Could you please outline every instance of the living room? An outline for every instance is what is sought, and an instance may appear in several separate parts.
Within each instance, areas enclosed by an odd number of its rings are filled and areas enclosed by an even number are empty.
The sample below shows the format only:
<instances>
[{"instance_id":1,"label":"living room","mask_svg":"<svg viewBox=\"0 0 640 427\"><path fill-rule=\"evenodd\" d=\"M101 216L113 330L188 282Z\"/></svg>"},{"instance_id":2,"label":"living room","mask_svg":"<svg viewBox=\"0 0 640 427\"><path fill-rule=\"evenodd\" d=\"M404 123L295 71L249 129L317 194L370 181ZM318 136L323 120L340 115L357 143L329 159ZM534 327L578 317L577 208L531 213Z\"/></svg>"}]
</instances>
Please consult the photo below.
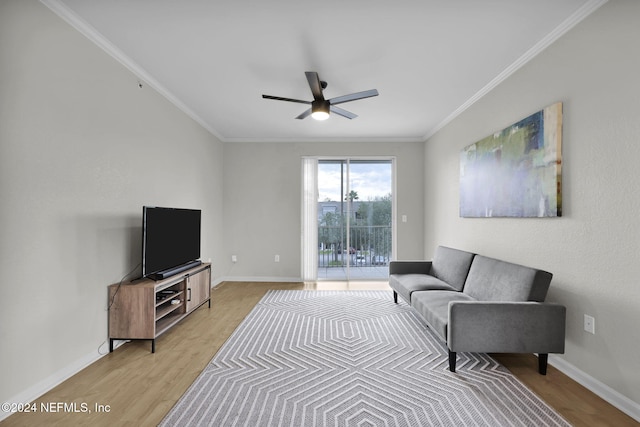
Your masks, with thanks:
<instances>
[{"instance_id":1,"label":"living room","mask_svg":"<svg viewBox=\"0 0 640 427\"><path fill-rule=\"evenodd\" d=\"M30 401L105 355L107 327L107 286L118 282L139 264L142 205L196 207L202 210L202 259L213 261L213 282L256 279L292 282L300 279L301 161L302 156L393 156L396 160L397 213L407 214L408 222L397 224L397 259L430 259L436 246L442 244L544 269L554 274L547 299L567 306L566 351L548 362L632 416L640 420L640 334L637 329L640 292L636 255L640 249L640 226L634 218L640 206L634 191L640 182L637 169L640 105L640 58L635 54L640 36L636 20L640 13L640 4L630 0L610 0L423 141L265 142L223 142L162 95L146 86L140 88L135 75L39 2L7 1L0 4L0 99L0 194L2 202L0 226L4 298L0 304L3 376L0 392L2 401ZM551 219L459 218L458 210L460 149L558 100L564 104L562 200L563 217ZM583 331L583 315L596 318L595 335ZM280 254L280 263L274 263L272 253Z\"/></svg>"}]
</instances>

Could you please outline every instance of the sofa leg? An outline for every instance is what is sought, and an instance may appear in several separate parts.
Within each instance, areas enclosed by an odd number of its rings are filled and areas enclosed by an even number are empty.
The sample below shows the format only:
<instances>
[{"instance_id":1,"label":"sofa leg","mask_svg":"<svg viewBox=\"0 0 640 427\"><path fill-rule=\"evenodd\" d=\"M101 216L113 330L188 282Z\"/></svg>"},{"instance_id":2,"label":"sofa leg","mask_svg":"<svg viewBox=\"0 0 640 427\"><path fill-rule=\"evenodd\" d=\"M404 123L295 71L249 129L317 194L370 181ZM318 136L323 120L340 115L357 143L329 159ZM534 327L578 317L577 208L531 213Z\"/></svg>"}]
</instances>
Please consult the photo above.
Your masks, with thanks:
<instances>
[{"instance_id":1,"label":"sofa leg","mask_svg":"<svg viewBox=\"0 0 640 427\"><path fill-rule=\"evenodd\" d=\"M394 303L398 304L396 303L398 303L398 295L396 291L394 289L393 293Z\"/></svg>"},{"instance_id":2,"label":"sofa leg","mask_svg":"<svg viewBox=\"0 0 640 427\"><path fill-rule=\"evenodd\" d=\"M547 371L548 358L548 354L539 354L538 357L539 373L542 375L546 375Z\"/></svg>"},{"instance_id":3,"label":"sofa leg","mask_svg":"<svg viewBox=\"0 0 640 427\"><path fill-rule=\"evenodd\" d=\"M451 372L455 372L456 366L456 352L449 351L449 369Z\"/></svg>"}]
</instances>

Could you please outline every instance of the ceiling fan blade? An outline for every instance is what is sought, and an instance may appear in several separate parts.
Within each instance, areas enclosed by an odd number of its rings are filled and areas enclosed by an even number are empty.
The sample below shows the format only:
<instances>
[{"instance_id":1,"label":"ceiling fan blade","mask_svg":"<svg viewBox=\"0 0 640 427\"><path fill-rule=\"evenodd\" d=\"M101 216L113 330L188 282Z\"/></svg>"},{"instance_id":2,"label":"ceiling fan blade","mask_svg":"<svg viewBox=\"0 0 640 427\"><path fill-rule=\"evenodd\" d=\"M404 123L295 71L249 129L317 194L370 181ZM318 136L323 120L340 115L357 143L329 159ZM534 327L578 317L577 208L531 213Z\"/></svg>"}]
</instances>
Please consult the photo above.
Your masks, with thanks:
<instances>
[{"instance_id":1,"label":"ceiling fan blade","mask_svg":"<svg viewBox=\"0 0 640 427\"><path fill-rule=\"evenodd\" d=\"M312 109L309 109L307 110L295 118L298 119L303 119L307 117L312 114Z\"/></svg>"},{"instance_id":2,"label":"ceiling fan blade","mask_svg":"<svg viewBox=\"0 0 640 427\"><path fill-rule=\"evenodd\" d=\"M331 104L330 109L331 112L344 117L348 119L353 119L359 116L357 116L357 115L341 108L332 105Z\"/></svg>"},{"instance_id":3,"label":"ceiling fan blade","mask_svg":"<svg viewBox=\"0 0 640 427\"><path fill-rule=\"evenodd\" d=\"M320 80L317 72L305 72L311 91L315 100L324 100L324 97L322 93L322 88Z\"/></svg>"},{"instance_id":4,"label":"ceiling fan blade","mask_svg":"<svg viewBox=\"0 0 640 427\"><path fill-rule=\"evenodd\" d=\"M268 95L262 95L263 99L268 99L284 101L300 103L307 104L311 104L311 101L307 101L295 99L280 97Z\"/></svg>"},{"instance_id":5,"label":"ceiling fan blade","mask_svg":"<svg viewBox=\"0 0 640 427\"><path fill-rule=\"evenodd\" d=\"M372 97L380 95L376 89L369 90L345 95L330 99L329 102L333 105L357 100Z\"/></svg>"}]
</instances>

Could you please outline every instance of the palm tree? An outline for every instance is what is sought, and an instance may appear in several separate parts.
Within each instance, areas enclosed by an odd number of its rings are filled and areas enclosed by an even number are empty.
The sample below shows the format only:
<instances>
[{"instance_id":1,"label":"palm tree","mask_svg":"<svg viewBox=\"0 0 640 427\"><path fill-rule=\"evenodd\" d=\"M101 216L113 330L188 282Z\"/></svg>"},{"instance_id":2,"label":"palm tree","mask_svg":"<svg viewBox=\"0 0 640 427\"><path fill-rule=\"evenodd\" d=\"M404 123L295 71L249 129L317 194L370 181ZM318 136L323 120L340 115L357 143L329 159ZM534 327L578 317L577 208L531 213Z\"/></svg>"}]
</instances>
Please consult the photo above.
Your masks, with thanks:
<instances>
[{"instance_id":1,"label":"palm tree","mask_svg":"<svg viewBox=\"0 0 640 427\"><path fill-rule=\"evenodd\" d=\"M347 196L346 195L345 200L347 200L351 202L354 200L358 200L359 198L357 191L351 190Z\"/></svg>"},{"instance_id":2,"label":"palm tree","mask_svg":"<svg viewBox=\"0 0 640 427\"><path fill-rule=\"evenodd\" d=\"M354 213L353 212L353 202L354 200L358 200L359 198L357 191L351 190L345 198L346 201L348 202L347 213L349 220L350 220L355 217ZM350 252L350 248L351 247L347 248L347 254L351 253ZM351 246L354 242L350 241L348 246Z\"/></svg>"}]
</instances>

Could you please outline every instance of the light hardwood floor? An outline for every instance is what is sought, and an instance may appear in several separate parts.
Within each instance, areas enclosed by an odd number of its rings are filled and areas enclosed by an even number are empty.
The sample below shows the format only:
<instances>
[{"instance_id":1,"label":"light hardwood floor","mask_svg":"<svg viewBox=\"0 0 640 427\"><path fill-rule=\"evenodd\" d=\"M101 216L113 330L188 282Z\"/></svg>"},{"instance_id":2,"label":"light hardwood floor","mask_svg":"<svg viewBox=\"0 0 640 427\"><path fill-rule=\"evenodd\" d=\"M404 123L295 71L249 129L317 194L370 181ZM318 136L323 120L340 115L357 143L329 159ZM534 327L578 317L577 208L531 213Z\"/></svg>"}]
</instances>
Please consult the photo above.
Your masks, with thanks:
<instances>
[{"instance_id":1,"label":"light hardwood floor","mask_svg":"<svg viewBox=\"0 0 640 427\"><path fill-rule=\"evenodd\" d=\"M371 282L367 283L321 282L317 284L282 283L224 282L212 290L212 307L202 306L176 326L157 340L156 354L150 353L150 344L147 340L127 343L72 377L38 399L35 404L40 408L40 403L76 405L81 411L84 403L91 412L68 412L62 407L59 413L16 413L0 423L1 427L18 426L155 426L177 401L237 326L269 289L389 289L385 282ZM576 426L636 426L640 424L550 366L546 377L537 374L537 361L533 355L496 355L495 357L549 404ZM102 405L109 412L96 412L96 405ZM102 349L109 349L107 344Z\"/></svg>"}]
</instances>

